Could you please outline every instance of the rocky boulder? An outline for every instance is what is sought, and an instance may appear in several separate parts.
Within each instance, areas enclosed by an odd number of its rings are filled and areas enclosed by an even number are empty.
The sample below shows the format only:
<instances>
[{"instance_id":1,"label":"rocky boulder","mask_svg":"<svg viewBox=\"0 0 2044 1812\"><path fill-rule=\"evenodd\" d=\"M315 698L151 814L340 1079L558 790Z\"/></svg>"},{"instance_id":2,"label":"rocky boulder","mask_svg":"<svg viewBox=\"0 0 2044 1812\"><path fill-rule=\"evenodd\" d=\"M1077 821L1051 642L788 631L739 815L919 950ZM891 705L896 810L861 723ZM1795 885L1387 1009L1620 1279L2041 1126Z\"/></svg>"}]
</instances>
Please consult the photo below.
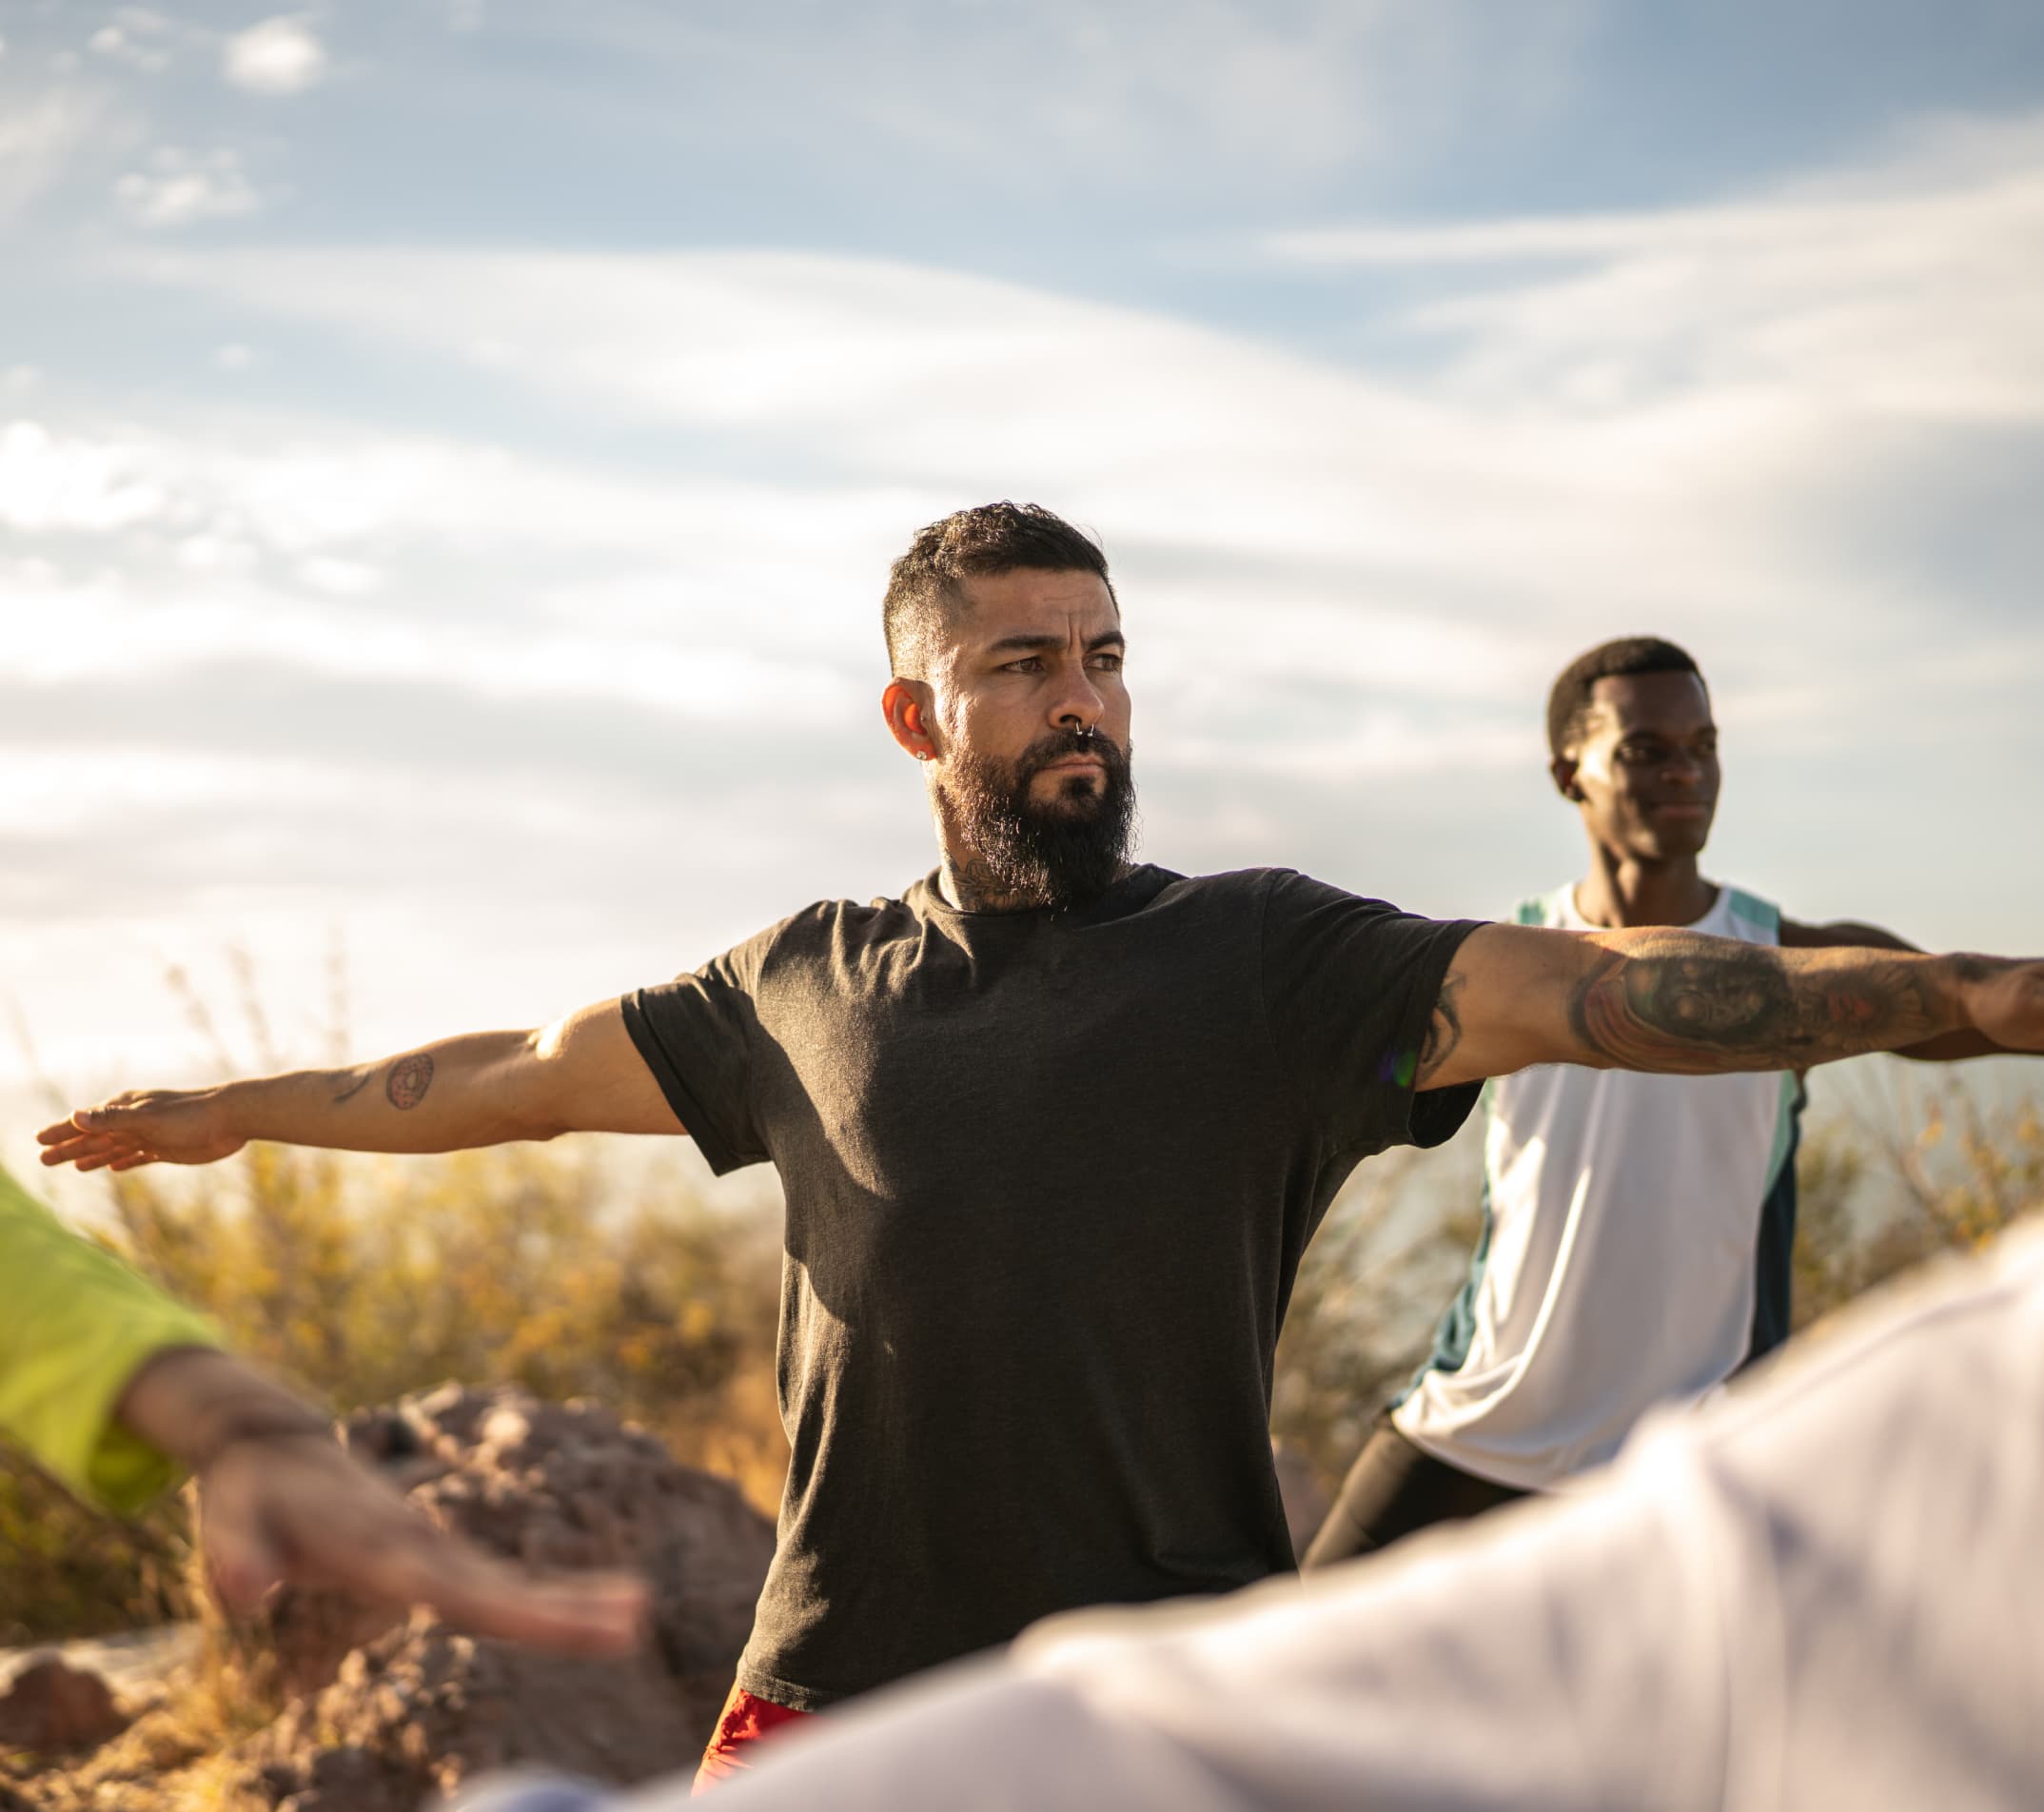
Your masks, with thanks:
<instances>
[{"instance_id":1,"label":"rocky boulder","mask_svg":"<svg viewBox=\"0 0 2044 1812\"><path fill-rule=\"evenodd\" d=\"M130 1722L101 1675L73 1667L53 1654L31 1662L17 1672L0 1696L0 1748L16 1747L44 1753L93 1748L118 1735Z\"/></svg>"},{"instance_id":2,"label":"rocky boulder","mask_svg":"<svg viewBox=\"0 0 2044 1812\"><path fill-rule=\"evenodd\" d=\"M653 1638L645 1653L615 1662L557 1658L453 1633L423 1613L402 1625L317 1592L282 1592L256 1638L274 1645L280 1675L294 1703L245 1750L251 1790L288 1812L402 1812L487 1768L534 1763L621 1784L695 1763L728 1689L775 1541L772 1527L728 1482L674 1462L656 1439L593 1404L547 1404L515 1389L443 1389L350 1418L344 1432L350 1449L384 1467L426 1513L486 1548L539 1568L628 1567L651 1582Z\"/></svg>"}]
</instances>

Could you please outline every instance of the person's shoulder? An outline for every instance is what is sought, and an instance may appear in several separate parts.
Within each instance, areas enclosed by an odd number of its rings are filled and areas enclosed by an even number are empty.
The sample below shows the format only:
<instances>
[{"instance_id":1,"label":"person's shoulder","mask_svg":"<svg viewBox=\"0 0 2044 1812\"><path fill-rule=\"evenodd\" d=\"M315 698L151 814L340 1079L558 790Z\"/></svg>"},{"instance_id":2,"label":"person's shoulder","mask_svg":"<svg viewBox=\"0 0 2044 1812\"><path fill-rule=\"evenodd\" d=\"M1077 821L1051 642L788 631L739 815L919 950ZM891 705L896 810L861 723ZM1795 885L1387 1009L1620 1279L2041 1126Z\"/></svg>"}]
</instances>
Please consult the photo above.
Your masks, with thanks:
<instances>
[{"instance_id":1,"label":"person's shoulder","mask_svg":"<svg viewBox=\"0 0 2044 1812\"><path fill-rule=\"evenodd\" d=\"M1189 876L1169 876L1173 886L1220 893L1241 893L1259 896L1281 889L1293 888L1354 896L1352 890L1343 888L1290 867L1263 865Z\"/></svg>"},{"instance_id":2,"label":"person's shoulder","mask_svg":"<svg viewBox=\"0 0 2044 1812\"><path fill-rule=\"evenodd\" d=\"M765 951L783 955L820 952L851 943L860 943L914 933L916 916L907 898L880 896L865 901L843 897L819 899L782 919L754 939ZM923 882L904 891L912 897Z\"/></svg>"},{"instance_id":3,"label":"person's shoulder","mask_svg":"<svg viewBox=\"0 0 2044 1812\"><path fill-rule=\"evenodd\" d=\"M827 898L811 903L730 946L694 971L686 971L677 979L685 981L694 976L750 991L768 975L830 962L834 954L850 945L895 935L913 927L913 917L903 901L884 898L863 903L848 898Z\"/></svg>"},{"instance_id":4,"label":"person's shoulder","mask_svg":"<svg viewBox=\"0 0 2044 1812\"><path fill-rule=\"evenodd\" d=\"M1357 891L1290 867L1264 866L1237 870L1197 878L1226 895L1253 900L1261 906L1307 912L1325 908L1346 908L1396 914L1404 910L1381 896Z\"/></svg>"},{"instance_id":5,"label":"person's shoulder","mask_svg":"<svg viewBox=\"0 0 2044 1812\"><path fill-rule=\"evenodd\" d=\"M1281 896L1300 903L1353 897L1341 890L1292 869L1262 866L1189 875L1147 867L1139 876L1148 881L1149 907L1198 911L1219 915L1245 915L1260 919L1268 912L1272 899Z\"/></svg>"},{"instance_id":6,"label":"person's shoulder","mask_svg":"<svg viewBox=\"0 0 2044 1812\"><path fill-rule=\"evenodd\" d=\"M1221 899L1230 897L1258 897L1268 887L1272 876L1287 872L1265 868L1248 868L1199 874L1184 874L1145 863L1137 878L1152 878L1158 883L1154 889L1155 896L1192 899Z\"/></svg>"},{"instance_id":7,"label":"person's shoulder","mask_svg":"<svg viewBox=\"0 0 2044 1812\"><path fill-rule=\"evenodd\" d=\"M1216 913L1234 913L1253 920L1265 939L1285 942L1328 935L1353 936L1366 931L1386 933L1435 922L1381 896L1361 893L1292 868L1255 867L1187 878L1168 893L1195 898Z\"/></svg>"}]
</instances>

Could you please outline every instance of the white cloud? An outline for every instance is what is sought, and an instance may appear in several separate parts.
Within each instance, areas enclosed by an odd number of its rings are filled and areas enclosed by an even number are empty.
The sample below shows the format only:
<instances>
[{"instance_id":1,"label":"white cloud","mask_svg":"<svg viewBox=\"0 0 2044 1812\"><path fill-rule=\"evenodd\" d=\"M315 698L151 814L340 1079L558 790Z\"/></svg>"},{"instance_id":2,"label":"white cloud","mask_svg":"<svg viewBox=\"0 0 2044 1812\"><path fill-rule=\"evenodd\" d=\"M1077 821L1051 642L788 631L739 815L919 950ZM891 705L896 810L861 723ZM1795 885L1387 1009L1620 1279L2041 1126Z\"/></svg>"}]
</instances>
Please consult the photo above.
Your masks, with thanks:
<instances>
[{"instance_id":1,"label":"white cloud","mask_svg":"<svg viewBox=\"0 0 2044 1812\"><path fill-rule=\"evenodd\" d=\"M1348 226L1270 235L1263 249L1280 262L1328 268L1496 266L1513 274L1465 294L1437 297L1413 310L1409 325L1461 350L1455 375L1462 393L1498 405L1541 404L1604 413L1674 396L1716 397L1723 430L1749 440L1764 429L1804 432L1817 418L1882 417L1985 423L2044 420L2044 336L2035 332L2034 297L2044 291L2044 114L1987 128L1961 125L1924 134L1903 154L1864 169L1732 203L1655 212L1516 219L1428 226Z\"/></svg>"},{"instance_id":2,"label":"white cloud","mask_svg":"<svg viewBox=\"0 0 2044 1812\"><path fill-rule=\"evenodd\" d=\"M820 145L875 147L935 157L972 177L980 194L1077 181L1087 195L1182 190L1190 170L1203 196L1265 200L1275 183L1292 192L1357 169L1425 158L1475 114L1499 127L1544 116L1564 85L1592 7L1575 0L1036 0L1029 7L900 0L806 10L798 31L762 30L746 0L704 0L684 9L631 0L589 0L547 22L581 52L596 45L700 90L711 108L733 96L767 106ZM535 31L540 9L525 8L520 27Z\"/></svg>"},{"instance_id":3,"label":"white cloud","mask_svg":"<svg viewBox=\"0 0 2044 1812\"><path fill-rule=\"evenodd\" d=\"M146 169L127 172L116 182L113 193L130 218L152 230L177 228L206 220L244 217L256 213L263 207L263 196L246 174L238 152L224 148L202 153L163 146L152 152Z\"/></svg>"},{"instance_id":4,"label":"white cloud","mask_svg":"<svg viewBox=\"0 0 2044 1812\"><path fill-rule=\"evenodd\" d=\"M40 600L9 632L9 671L46 680L89 672L159 675L221 658L270 660L303 672L462 685L502 695L594 695L725 719L780 702L824 714L845 707L843 669L872 664L871 611L849 618L838 605L843 573L882 563L894 524L931 505L882 494L825 496L807 505L777 486L611 478L458 443L330 433L319 446L207 428L174 435L132 429L60 434L25 420L0 429L0 524L76 564L69 580L47 566L0 568L0 601ZM442 586L501 593L480 640L469 619L439 609ZM586 576L651 569L644 586L607 593ZM818 630L801 659L787 659L784 640L806 616ZM390 596L389 605L365 617L360 601ZM771 568L757 559L766 544L777 549Z\"/></svg>"},{"instance_id":5,"label":"white cloud","mask_svg":"<svg viewBox=\"0 0 2044 1812\"><path fill-rule=\"evenodd\" d=\"M88 48L96 54L150 74L162 69L169 63L174 28L167 19L143 9L124 8L115 22L100 27L88 40Z\"/></svg>"},{"instance_id":6,"label":"white cloud","mask_svg":"<svg viewBox=\"0 0 2044 1812\"><path fill-rule=\"evenodd\" d=\"M256 362L256 356L250 347L238 343L228 343L216 347L212 359L215 367L225 372L239 373L250 369Z\"/></svg>"},{"instance_id":7,"label":"white cloud","mask_svg":"<svg viewBox=\"0 0 2044 1812\"><path fill-rule=\"evenodd\" d=\"M1171 319L929 268L793 253L617 255L342 249L221 256L164 274L246 303L431 350L510 382L694 430L789 435L858 469L911 473L954 469L963 417L991 467L1055 470L1069 486L1152 463L1161 472L1197 447L1284 456L1287 485L1366 478L1386 533L1405 533L1397 500L1414 467L1449 460L1460 474L1539 493L1543 473L1636 489L1733 463L1727 449L1797 459L1863 418L1988 423L2044 416L2044 345L2028 301L2044 289L2044 115L1992 132L1954 128L1873 168L1709 208L1291 234L1270 245L1283 258L1351 265L1504 266L1474 290L1441 286L1405 320L1451 356L1447 383L1336 371ZM1074 441L1060 424L1083 417L1110 424Z\"/></svg>"},{"instance_id":8,"label":"white cloud","mask_svg":"<svg viewBox=\"0 0 2044 1812\"><path fill-rule=\"evenodd\" d=\"M1957 422L1994 421L2029 408L2041 355L2004 330L1974 350L2005 374L1987 395L1924 364L1945 309L1979 314L1919 259L1906 231L1891 252L1916 274L1877 308L1863 265L1803 264L1767 326L1793 339L1831 322L1842 346L1734 356L1739 344L1687 345L1704 324L1671 301L1625 345L1585 306L1573 338L1568 314L1516 289L1476 305L1454 330L1464 353L1444 381L1343 371L1182 322L941 271L795 254L620 256L371 250L222 253L163 266L168 280L377 339L411 343L573 405L793 450L835 480L958 500L1014 491L1078 507L1123 547L1158 547L1256 568L1336 610L1365 599L1411 613L1470 607L1509 633L1541 611L1597 620L1619 589L1642 613L1750 611L1756 624L1829 581L1778 524L1784 497L1866 457L1865 420L1909 405ZM1992 246L2019 219L1990 197L1974 221L1959 207L1946 232ZM1586 403L1582 374L1624 355L1608 397ZM1650 356L1658 319L1682 356L1659 372Z\"/></svg>"},{"instance_id":9,"label":"white cloud","mask_svg":"<svg viewBox=\"0 0 2044 1812\"><path fill-rule=\"evenodd\" d=\"M166 493L142 470L145 463L133 443L62 442L34 421L15 421L0 430L0 522L24 534L58 532L106 533L154 518L164 509Z\"/></svg>"},{"instance_id":10,"label":"white cloud","mask_svg":"<svg viewBox=\"0 0 2044 1812\"><path fill-rule=\"evenodd\" d=\"M554 582L538 557L548 552L585 577L597 561L701 574L720 583L773 571L756 558L761 544L776 544L796 593L846 559L871 558L887 545L893 524L944 495L878 485L792 490L779 484L613 471L444 438L406 436L311 418L198 414L144 427L95 423L60 431L26 419L0 429L0 522L26 532L182 534L231 522L286 563L320 556L375 560L386 549L505 566ZM639 614L651 620L662 607L656 595Z\"/></svg>"},{"instance_id":11,"label":"white cloud","mask_svg":"<svg viewBox=\"0 0 2044 1812\"><path fill-rule=\"evenodd\" d=\"M350 598L369 595L382 588L384 575L375 566L360 561L322 555L310 557L299 564L297 572L300 579L314 589L335 598Z\"/></svg>"},{"instance_id":12,"label":"white cloud","mask_svg":"<svg viewBox=\"0 0 2044 1812\"><path fill-rule=\"evenodd\" d=\"M0 223L19 214L54 186L73 164L94 148L102 148L107 128L105 97L72 89L57 89L0 108Z\"/></svg>"},{"instance_id":13,"label":"white cloud","mask_svg":"<svg viewBox=\"0 0 2044 1812\"><path fill-rule=\"evenodd\" d=\"M396 682L445 695L513 700L577 699L639 707L703 724L758 723L769 714L794 720L847 720L869 691L812 651L790 651L778 635L746 642L704 633L685 642L669 623L665 635L619 631L590 613L571 628L501 622L481 635L471 623L427 618L415 609L364 614L353 601L382 586L382 576L364 566L330 561L296 575L322 595L313 600L266 586L252 577L257 549L230 535L203 532L173 542L144 590L122 582L66 583L48 575L0 571L0 607L34 598L39 607L10 626L9 674L42 685L83 680L161 682L223 661L302 675L330 688L350 681ZM96 651L80 645L82 638L112 638Z\"/></svg>"},{"instance_id":14,"label":"white cloud","mask_svg":"<svg viewBox=\"0 0 2044 1812\"><path fill-rule=\"evenodd\" d=\"M8 786L0 791L0 837L62 828L74 816L78 798L88 796L118 814L138 816L168 807L214 806L231 810L295 798L307 803L331 802L344 783L307 764L238 762L208 755L166 751L142 763L117 751L60 750L39 753L10 750Z\"/></svg>"},{"instance_id":15,"label":"white cloud","mask_svg":"<svg viewBox=\"0 0 2044 1812\"><path fill-rule=\"evenodd\" d=\"M202 530L179 539L174 544L173 557L177 565L187 571L206 575L238 575L252 571L260 561L257 549L243 537L233 534Z\"/></svg>"},{"instance_id":16,"label":"white cloud","mask_svg":"<svg viewBox=\"0 0 2044 1812\"><path fill-rule=\"evenodd\" d=\"M230 37L224 48L223 71L227 82L249 92L271 95L292 95L309 89L324 79L330 64L327 49L309 23L308 14L274 16Z\"/></svg>"}]
</instances>

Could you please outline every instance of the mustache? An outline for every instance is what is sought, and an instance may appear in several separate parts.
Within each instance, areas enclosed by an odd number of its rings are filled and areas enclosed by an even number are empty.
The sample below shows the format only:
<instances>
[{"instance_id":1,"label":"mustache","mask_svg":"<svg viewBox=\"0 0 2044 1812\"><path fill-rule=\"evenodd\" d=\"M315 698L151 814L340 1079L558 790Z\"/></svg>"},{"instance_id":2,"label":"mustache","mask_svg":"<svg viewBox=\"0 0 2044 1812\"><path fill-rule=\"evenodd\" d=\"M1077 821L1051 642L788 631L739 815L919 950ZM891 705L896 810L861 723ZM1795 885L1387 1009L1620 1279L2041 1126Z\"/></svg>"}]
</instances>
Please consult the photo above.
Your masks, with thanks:
<instances>
[{"instance_id":1,"label":"mustache","mask_svg":"<svg viewBox=\"0 0 2044 1812\"><path fill-rule=\"evenodd\" d=\"M1098 758L1111 771L1126 769L1129 758L1127 750L1098 729L1086 730L1053 730L1030 744L1012 765L1018 777L1028 778L1055 761L1076 756Z\"/></svg>"}]
</instances>

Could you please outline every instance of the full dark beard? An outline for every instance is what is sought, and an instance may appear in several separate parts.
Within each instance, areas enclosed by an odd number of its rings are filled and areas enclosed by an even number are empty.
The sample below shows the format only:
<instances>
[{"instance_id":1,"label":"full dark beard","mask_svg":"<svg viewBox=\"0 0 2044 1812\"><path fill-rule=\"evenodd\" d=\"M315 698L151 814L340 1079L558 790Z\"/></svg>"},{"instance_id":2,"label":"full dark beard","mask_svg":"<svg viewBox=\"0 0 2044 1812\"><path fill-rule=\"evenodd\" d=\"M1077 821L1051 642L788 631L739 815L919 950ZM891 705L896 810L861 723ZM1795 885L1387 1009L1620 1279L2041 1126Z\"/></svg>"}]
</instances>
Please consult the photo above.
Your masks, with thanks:
<instances>
[{"instance_id":1,"label":"full dark beard","mask_svg":"<svg viewBox=\"0 0 2044 1812\"><path fill-rule=\"evenodd\" d=\"M1134 828L1135 801L1129 754L1105 737L1058 732L1040 739L1012 763L957 758L943 792L953 820L952 828L977 857L975 880L1011 909L1068 907L1089 903L1103 895L1127 866ZM1097 792L1075 780L1072 792L1042 803L1031 798L1031 780L1046 764L1073 754L1094 755L1103 762L1103 783Z\"/></svg>"}]
</instances>

